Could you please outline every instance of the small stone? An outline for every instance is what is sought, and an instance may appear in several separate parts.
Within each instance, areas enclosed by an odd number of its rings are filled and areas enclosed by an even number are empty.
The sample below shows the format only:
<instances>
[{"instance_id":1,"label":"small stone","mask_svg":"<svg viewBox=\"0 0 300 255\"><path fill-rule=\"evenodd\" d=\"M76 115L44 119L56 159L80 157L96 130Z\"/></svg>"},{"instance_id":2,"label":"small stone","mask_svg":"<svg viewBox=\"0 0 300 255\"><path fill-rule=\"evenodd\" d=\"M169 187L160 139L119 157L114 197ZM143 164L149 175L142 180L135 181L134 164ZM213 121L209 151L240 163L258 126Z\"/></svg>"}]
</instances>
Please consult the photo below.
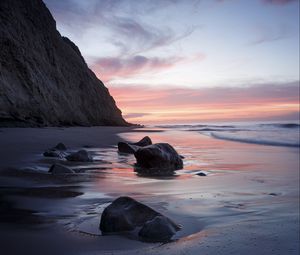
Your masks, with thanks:
<instances>
[{"instance_id":1,"label":"small stone","mask_svg":"<svg viewBox=\"0 0 300 255\"><path fill-rule=\"evenodd\" d=\"M63 151L67 150L67 148L63 143L59 143L53 148L57 150Z\"/></svg>"},{"instance_id":2,"label":"small stone","mask_svg":"<svg viewBox=\"0 0 300 255\"><path fill-rule=\"evenodd\" d=\"M92 162L93 160L93 159L86 150L82 150L78 151L67 156L66 158L68 161L85 162Z\"/></svg>"},{"instance_id":3,"label":"small stone","mask_svg":"<svg viewBox=\"0 0 300 255\"><path fill-rule=\"evenodd\" d=\"M200 172L195 175L202 176L206 176L208 175L203 172Z\"/></svg>"},{"instance_id":4,"label":"small stone","mask_svg":"<svg viewBox=\"0 0 300 255\"><path fill-rule=\"evenodd\" d=\"M54 174L69 174L76 173L73 170L67 167L60 164L53 164L50 168L48 172Z\"/></svg>"}]
</instances>

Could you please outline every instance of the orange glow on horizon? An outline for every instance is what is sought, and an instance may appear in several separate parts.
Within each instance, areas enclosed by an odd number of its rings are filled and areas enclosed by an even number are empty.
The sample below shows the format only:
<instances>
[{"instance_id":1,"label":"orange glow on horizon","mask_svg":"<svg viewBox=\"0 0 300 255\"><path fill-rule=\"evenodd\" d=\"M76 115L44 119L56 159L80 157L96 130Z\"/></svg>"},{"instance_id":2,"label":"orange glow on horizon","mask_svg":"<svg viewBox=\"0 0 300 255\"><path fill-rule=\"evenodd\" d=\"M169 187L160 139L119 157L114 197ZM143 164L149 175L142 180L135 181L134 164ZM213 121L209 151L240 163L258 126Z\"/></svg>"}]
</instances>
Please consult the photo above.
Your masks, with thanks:
<instances>
[{"instance_id":1,"label":"orange glow on horizon","mask_svg":"<svg viewBox=\"0 0 300 255\"><path fill-rule=\"evenodd\" d=\"M282 96L283 93L271 94L272 90L260 92L261 88L241 89L238 88L229 90L225 90L221 94L217 88L209 89L186 89L182 88L154 89L139 87L114 87L109 89L123 113L126 120L133 123L149 124L170 123L192 123L204 121L231 121L264 120L278 119L282 116L297 116L299 113L299 95L297 94Z\"/></svg>"}]
</instances>

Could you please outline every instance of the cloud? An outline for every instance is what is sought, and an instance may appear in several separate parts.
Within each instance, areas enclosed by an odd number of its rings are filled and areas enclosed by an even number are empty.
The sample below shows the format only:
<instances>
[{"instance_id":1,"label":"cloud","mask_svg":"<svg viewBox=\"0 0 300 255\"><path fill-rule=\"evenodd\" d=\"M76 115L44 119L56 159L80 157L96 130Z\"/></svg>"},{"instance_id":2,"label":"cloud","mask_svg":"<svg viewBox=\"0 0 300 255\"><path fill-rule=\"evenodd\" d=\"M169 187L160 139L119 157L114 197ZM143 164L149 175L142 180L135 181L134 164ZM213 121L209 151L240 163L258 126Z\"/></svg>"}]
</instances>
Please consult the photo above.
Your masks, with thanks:
<instances>
[{"instance_id":1,"label":"cloud","mask_svg":"<svg viewBox=\"0 0 300 255\"><path fill-rule=\"evenodd\" d=\"M160 24L157 26L151 25L141 21L144 15L178 4L182 4L182 1L176 0L164 0L160 1L150 0L141 1L119 0L103 0L99 1L93 0L89 1L71 0L47 0L45 1L59 23L78 35L78 30L82 35L87 31L94 29L96 33L100 31L105 35L107 41L119 49L119 55L134 55L173 43L187 37L193 33L198 27L189 26L182 31L174 30L166 25ZM197 4L198 0L191 0L191 6ZM102 31L108 31L107 35Z\"/></svg>"},{"instance_id":2,"label":"cloud","mask_svg":"<svg viewBox=\"0 0 300 255\"><path fill-rule=\"evenodd\" d=\"M91 67L95 73L100 76L102 80L106 82L113 79L118 78L123 78L130 77L136 75L140 73L144 73L157 71L169 68L175 65L184 59L180 57L161 58L155 57L151 57L151 58L139 55L135 56L126 58L111 57L103 58L98 58Z\"/></svg>"},{"instance_id":3,"label":"cloud","mask_svg":"<svg viewBox=\"0 0 300 255\"><path fill-rule=\"evenodd\" d=\"M298 2L298 0L261 0L263 3L273 5L284 5L289 4L294 2Z\"/></svg>"},{"instance_id":4,"label":"cloud","mask_svg":"<svg viewBox=\"0 0 300 255\"><path fill-rule=\"evenodd\" d=\"M148 115L152 115L148 113L131 113L123 115L124 118L127 119L140 118Z\"/></svg>"},{"instance_id":5,"label":"cloud","mask_svg":"<svg viewBox=\"0 0 300 255\"><path fill-rule=\"evenodd\" d=\"M268 42L276 41L288 38L292 35L291 30L287 25L281 24L283 25L274 28L262 26L258 27L256 32L257 34L256 39L255 39L248 44L252 45L260 44Z\"/></svg>"},{"instance_id":6,"label":"cloud","mask_svg":"<svg viewBox=\"0 0 300 255\"><path fill-rule=\"evenodd\" d=\"M131 118L139 122L150 123L179 122L209 120L213 121L217 120L256 119L262 118L266 119L279 118L278 116L296 116L299 111L299 81L283 84L271 84L255 85L244 87L230 87L198 88L198 89L179 87L165 87L153 88L139 85L133 86L115 87L111 87L110 91L123 111ZM140 115L134 115L138 111Z\"/></svg>"}]
</instances>

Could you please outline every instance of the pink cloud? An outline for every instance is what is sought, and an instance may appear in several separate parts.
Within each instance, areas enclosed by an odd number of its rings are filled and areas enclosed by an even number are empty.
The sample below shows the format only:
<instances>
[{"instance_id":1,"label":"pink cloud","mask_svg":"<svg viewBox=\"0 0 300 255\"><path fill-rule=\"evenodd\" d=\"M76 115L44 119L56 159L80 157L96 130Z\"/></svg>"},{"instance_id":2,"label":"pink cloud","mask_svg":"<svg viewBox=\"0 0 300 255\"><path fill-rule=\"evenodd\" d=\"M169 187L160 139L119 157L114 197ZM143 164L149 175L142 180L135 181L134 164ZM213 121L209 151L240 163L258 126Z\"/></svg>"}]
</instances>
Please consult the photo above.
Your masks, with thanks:
<instances>
[{"instance_id":1,"label":"pink cloud","mask_svg":"<svg viewBox=\"0 0 300 255\"><path fill-rule=\"evenodd\" d=\"M123 58L115 58L111 57L107 58L99 58L91 67L96 74L99 75L100 79L104 81L108 81L115 78L124 78L133 76L142 73L157 71L164 69L170 68L175 65L179 62L183 60L183 58L179 57L162 58L154 57L150 58L138 55L133 57Z\"/></svg>"},{"instance_id":2,"label":"pink cloud","mask_svg":"<svg viewBox=\"0 0 300 255\"><path fill-rule=\"evenodd\" d=\"M110 91L125 114L129 121L146 122L155 122L198 121L205 119L208 120L232 119L257 118L271 119L275 116L296 116L299 111L299 82L274 85L273 84L257 85L247 87L207 88L199 88L195 89L189 88L165 88L161 87L156 89L145 86L115 87L110 88Z\"/></svg>"}]
</instances>

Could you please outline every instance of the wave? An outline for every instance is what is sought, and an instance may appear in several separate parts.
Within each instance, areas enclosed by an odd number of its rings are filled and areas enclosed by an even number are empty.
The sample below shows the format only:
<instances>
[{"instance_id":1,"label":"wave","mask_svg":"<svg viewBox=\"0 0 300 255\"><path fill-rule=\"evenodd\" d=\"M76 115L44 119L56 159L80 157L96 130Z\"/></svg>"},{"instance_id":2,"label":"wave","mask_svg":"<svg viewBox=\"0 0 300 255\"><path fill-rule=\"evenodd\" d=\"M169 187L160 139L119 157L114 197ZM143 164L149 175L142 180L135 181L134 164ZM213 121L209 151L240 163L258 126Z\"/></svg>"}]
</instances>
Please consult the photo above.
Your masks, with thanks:
<instances>
[{"instance_id":1,"label":"wave","mask_svg":"<svg viewBox=\"0 0 300 255\"><path fill-rule=\"evenodd\" d=\"M260 124L260 126L265 127L265 126L268 127L268 126L271 127L286 128L300 128L300 124L292 123L271 123L267 124Z\"/></svg>"},{"instance_id":2,"label":"wave","mask_svg":"<svg viewBox=\"0 0 300 255\"><path fill-rule=\"evenodd\" d=\"M275 146L294 147L300 147L300 143L290 142L277 141L265 139L260 139L245 137L237 137L231 136L227 134L222 134L211 132L210 135L211 136L215 138L220 139L238 142L248 143L252 144L267 145Z\"/></svg>"},{"instance_id":3,"label":"wave","mask_svg":"<svg viewBox=\"0 0 300 255\"><path fill-rule=\"evenodd\" d=\"M237 126L229 125L217 125L201 124L179 124L173 125L169 124L171 125L157 125L154 127L161 128L234 128ZM199 131L201 130L197 130L195 131Z\"/></svg>"},{"instance_id":4,"label":"wave","mask_svg":"<svg viewBox=\"0 0 300 255\"><path fill-rule=\"evenodd\" d=\"M226 128L220 127L222 128L208 128L192 129L187 130L190 131L196 131L201 132L214 131L218 131L223 132L221 131L230 132L245 131L247 131L247 129L242 129L230 128Z\"/></svg>"}]
</instances>

